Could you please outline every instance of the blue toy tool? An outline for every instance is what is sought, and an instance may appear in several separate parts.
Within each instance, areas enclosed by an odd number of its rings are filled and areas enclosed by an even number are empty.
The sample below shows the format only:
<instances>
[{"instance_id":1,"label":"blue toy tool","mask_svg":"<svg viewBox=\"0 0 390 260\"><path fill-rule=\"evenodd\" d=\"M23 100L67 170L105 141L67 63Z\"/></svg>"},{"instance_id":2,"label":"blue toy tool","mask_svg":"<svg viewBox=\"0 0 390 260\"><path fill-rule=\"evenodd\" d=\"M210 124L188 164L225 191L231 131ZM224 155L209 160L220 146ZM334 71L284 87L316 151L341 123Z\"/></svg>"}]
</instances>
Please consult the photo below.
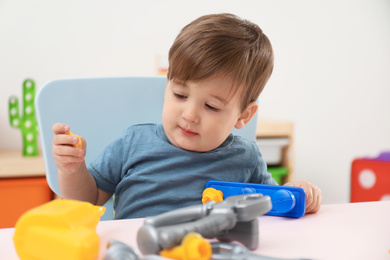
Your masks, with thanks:
<instances>
[{"instance_id":1,"label":"blue toy tool","mask_svg":"<svg viewBox=\"0 0 390 260\"><path fill-rule=\"evenodd\" d=\"M296 187L272 185L259 184L235 182L221 181L209 181L206 186L206 188L212 188L219 190L223 193L223 199L232 196L245 194L260 193L266 196L266 195L271 196L272 208L266 215L280 216L285 217L300 218L305 214L306 202L306 193L302 188Z\"/></svg>"}]
</instances>

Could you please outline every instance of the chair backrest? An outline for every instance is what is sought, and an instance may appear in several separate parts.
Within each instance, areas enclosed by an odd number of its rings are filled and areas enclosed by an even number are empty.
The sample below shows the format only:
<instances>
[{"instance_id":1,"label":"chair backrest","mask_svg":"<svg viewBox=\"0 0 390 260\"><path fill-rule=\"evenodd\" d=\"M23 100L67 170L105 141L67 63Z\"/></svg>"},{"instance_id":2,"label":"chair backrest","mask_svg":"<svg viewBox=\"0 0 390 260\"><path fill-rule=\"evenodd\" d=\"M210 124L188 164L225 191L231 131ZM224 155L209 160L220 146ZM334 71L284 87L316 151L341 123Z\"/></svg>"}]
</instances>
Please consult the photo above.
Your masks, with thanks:
<instances>
[{"instance_id":1,"label":"chair backrest","mask_svg":"<svg viewBox=\"0 0 390 260\"><path fill-rule=\"evenodd\" d=\"M101 153L103 149L121 133L127 126L142 123L161 123L161 119L166 81L166 77L160 76L153 76L149 77L129 77L62 79L49 82L39 89L35 101L36 112L41 140L48 184L55 193L61 196L58 183L57 169L52 154L52 140L54 136L52 129L53 124L60 122L70 125L72 132L84 137L87 142L87 153L84 161L88 164ZM257 116L257 114L247 126L240 130L234 129L234 133L255 141ZM112 199L106 206L106 212L102 219L112 219Z\"/></svg>"}]
</instances>

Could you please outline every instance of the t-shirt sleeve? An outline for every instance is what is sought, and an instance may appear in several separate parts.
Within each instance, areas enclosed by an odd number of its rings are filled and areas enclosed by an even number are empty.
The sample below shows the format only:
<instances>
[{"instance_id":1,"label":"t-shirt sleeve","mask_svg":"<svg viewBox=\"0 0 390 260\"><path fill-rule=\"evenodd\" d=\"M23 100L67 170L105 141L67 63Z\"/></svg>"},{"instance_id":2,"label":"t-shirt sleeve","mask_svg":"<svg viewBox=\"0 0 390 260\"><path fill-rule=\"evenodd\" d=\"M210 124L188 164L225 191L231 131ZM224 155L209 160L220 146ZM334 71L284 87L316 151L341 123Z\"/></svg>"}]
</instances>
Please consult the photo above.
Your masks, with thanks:
<instances>
[{"instance_id":1,"label":"t-shirt sleeve","mask_svg":"<svg viewBox=\"0 0 390 260\"><path fill-rule=\"evenodd\" d=\"M96 182L98 188L109 193L114 193L117 185L121 180L123 161L123 145L125 136L123 132L122 135L107 146L99 156L87 166L88 169L94 178Z\"/></svg>"}]
</instances>

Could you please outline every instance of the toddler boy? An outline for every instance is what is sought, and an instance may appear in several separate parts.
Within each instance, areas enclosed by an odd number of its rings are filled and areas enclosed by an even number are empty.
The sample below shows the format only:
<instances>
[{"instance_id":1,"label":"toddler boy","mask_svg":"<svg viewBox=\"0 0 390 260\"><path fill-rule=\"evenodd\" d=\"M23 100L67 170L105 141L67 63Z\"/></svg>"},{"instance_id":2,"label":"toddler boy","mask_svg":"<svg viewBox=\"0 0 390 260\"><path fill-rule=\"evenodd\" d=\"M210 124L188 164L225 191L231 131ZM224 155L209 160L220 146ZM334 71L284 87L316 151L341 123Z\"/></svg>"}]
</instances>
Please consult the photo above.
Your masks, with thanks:
<instances>
[{"instance_id":1,"label":"toddler boy","mask_svg":"<svg viewBox=\"0 0 390 260\"><path fill-rule=\"evenodd\" d=\"M155 215L178 208L201 203L201 196L207 182L213 180L259 183L276 185L255 143L231 134L233 128L242 128L251 120L258 108L257 100L273 70L273 53L271 44L267 37L257 25L231 14L216 14L202 16L184 27L175 40L169 52L169 67L165 92L161 125L151 124L134 125L124 130L121 136L106 147L102 154L87 167L84 161L86 150L85 139L81 149L73 147L78 141L78 137L64 134L71 129L68 125L58 123L54 125L53 154L58 170L60 190L64 198L87 201L101 206L115 193L115 218L134 218ZM319 211L322 192L317 187L308 182L302 181L287 185L303 187L307 195L307 213Z\"/></svg>"}]
</instances>

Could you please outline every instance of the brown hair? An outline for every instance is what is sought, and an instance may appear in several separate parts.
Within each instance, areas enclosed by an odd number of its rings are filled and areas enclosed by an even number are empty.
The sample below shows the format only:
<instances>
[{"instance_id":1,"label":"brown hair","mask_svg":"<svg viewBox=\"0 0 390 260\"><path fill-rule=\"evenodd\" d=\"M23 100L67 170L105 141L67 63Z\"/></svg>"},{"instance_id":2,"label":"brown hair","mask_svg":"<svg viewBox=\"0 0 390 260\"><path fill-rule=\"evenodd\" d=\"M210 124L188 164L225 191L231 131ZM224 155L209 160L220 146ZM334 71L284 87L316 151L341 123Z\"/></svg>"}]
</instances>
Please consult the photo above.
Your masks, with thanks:
<instances>
[{"instance_id":1,"label":"brown hair","mask_svg":"<svg viewBox=\"0 0 390 260\"><path fill-rule=\"evenodd\" d=\"M195 20L183 28L175 40L169 52L169 62L168 79L184 81L191 80L195 81L205 79L211 76L221 74L232 78L235 86L234 91L240 91L242 95L242 110L244 110L249 103L255 101L260 94L272 73L273 67L273 52L271 44L268 38L257 25L249 21L241 19L233 14L214 14L203 16Z\"/></svg>"}]
</instances>

